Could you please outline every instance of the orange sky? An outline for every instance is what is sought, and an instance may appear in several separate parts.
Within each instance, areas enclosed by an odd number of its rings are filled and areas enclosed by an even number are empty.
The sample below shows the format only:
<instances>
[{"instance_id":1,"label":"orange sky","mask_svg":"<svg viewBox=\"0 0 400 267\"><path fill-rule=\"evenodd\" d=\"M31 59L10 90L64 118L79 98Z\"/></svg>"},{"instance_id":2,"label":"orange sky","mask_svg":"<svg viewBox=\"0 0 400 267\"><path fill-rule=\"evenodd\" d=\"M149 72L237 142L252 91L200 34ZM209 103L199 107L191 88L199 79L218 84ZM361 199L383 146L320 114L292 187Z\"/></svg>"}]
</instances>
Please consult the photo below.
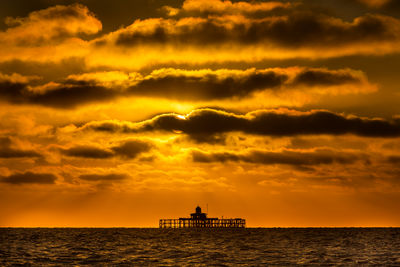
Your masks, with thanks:
<instances>
[{"instance_id":1,"label":"orange sky","mask_svg":"<svg viewBox=\"0 0 400 267\"><path fill-rule=\"evenodd\" d=\"M0 226L46 227L157 227L159 218L175 218L188 216L198 204L205 210L208 203L210 217L245 217L249 227L400 226L400 96L398 71L400 67L400 4L395 0L294 0L290 1L168 0L153 1L45 0L37 1L17 0L2 5L0 32Z\"/></svg>"}]
</instances>

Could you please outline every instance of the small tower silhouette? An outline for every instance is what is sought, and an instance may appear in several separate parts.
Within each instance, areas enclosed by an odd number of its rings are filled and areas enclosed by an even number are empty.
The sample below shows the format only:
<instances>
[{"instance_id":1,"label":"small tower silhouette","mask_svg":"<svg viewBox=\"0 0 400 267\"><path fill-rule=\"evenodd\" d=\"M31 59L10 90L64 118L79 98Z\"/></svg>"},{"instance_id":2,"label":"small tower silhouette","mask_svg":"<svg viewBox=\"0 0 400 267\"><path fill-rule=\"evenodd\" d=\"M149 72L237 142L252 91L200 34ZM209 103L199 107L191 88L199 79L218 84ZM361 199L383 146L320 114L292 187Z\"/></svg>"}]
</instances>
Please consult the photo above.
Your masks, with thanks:
<instances>
[{"instance_id":1,"label":"small tower silhouette","mask_svg":"<svg viewBox=\"0 0 400 267\"><path fill-rule=\"evenodd\" d=\"M195 210L195 213L191 213L191 218L197 220L203 220L207 219L207 217L206 213L202 213L200 206L197 206Z\"/></svg>"},{"instance_id":2,"label":"small tower silhouette","mask_svg":"<svg viewBox=\"0 0 400 267\"><path fill-rule=\"evenodd\" d=\"M196 210L196 213L201 213L201 207L199 206L197 206L195 210Z\"/></svg>"}]
</instances>

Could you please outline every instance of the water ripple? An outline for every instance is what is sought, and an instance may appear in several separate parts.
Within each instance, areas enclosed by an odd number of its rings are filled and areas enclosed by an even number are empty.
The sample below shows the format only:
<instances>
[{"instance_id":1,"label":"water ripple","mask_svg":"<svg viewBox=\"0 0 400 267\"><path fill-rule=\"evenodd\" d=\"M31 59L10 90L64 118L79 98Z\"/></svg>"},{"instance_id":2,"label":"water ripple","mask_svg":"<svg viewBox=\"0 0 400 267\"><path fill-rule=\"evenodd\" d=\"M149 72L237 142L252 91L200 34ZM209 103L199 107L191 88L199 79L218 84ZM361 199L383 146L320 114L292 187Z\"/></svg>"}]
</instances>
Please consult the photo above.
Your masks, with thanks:
<instances>
[{"instance_id":1,"label":"water ripple","mask_svg":"<svg viewBox=\"0 0 400 267\"><path fill-rule=\"evenodd\" d=\"M57 228L53 229L41 228L34 229L16 228L0 228L0 266L30 265L37 266L109 265L144 266L217 266L314 265L371 265L400 266L400 228L270 228L224 229L139 229L117 228L102 229L86 228Z\"/></svg>"}]
</instances>

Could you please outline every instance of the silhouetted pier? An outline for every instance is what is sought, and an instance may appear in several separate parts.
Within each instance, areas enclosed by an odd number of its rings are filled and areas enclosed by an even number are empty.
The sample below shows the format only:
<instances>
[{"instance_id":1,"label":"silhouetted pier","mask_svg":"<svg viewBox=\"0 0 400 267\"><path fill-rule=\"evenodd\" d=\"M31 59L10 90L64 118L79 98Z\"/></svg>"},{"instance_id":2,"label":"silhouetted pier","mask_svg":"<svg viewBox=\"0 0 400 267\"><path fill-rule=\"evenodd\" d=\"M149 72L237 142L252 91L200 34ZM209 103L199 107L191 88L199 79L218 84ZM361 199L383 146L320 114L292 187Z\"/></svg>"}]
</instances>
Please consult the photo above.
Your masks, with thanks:
<instances>
[{"instance_id":1,"label":"silhouetted pier","mask_svg":"<svg viewBox=\"0 0 400 267\"><path fill-rule=\"evenodd\" d=\"M160 219L159 224L159 228L245 228L246 224L245 219L238 218L230 219L208 218L206 213L202 213L200 207L197 207L195 213L192 213L190 218L168 219Z\"/></svg>"}]
</instances>

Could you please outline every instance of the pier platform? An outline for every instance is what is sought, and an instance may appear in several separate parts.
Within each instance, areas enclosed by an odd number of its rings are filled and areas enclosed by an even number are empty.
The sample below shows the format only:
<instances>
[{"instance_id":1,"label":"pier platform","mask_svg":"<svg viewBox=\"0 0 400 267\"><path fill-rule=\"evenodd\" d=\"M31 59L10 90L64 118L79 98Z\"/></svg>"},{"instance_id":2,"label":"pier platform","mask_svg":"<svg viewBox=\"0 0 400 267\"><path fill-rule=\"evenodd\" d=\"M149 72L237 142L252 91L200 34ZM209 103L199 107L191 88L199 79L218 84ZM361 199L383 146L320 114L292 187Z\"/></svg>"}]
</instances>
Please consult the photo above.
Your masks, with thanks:
<instances>
[{"instance_id":1,"label":"pier platform","mask_svg":"<svg viewBox=\"0 0 400 267\"><path fill-rule=\"evenodd\" d=\"M159 228L246 228L246 223L245 219L239 218L226 219L212 218L207 218L207 214L201 212L201 208L197 207L195 213L192 213L190 218L168 219L159 219Z\"/></svg>"}]
</instances>

